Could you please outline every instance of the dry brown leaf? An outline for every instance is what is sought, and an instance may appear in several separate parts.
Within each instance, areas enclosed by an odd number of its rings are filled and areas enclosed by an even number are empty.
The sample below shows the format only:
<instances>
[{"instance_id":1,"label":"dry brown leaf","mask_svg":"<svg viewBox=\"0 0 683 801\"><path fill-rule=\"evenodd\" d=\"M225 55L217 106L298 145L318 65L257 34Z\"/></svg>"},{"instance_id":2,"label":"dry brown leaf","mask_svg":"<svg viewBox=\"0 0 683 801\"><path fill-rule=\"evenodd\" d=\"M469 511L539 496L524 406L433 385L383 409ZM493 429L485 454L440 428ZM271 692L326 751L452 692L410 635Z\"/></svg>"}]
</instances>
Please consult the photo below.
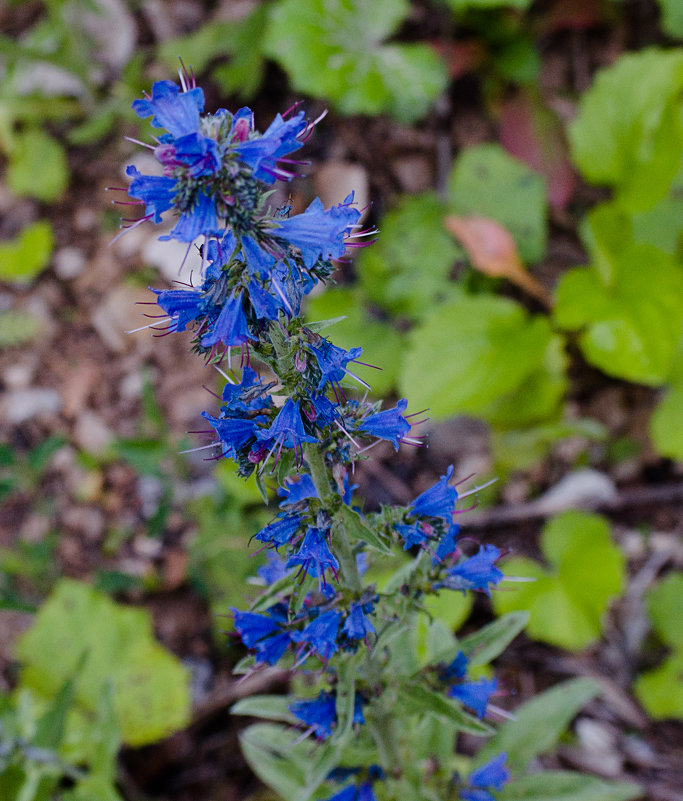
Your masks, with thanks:
<instances>
[{"instance_id":1,"label":"dry brown leaf","mask_svg":"<svg viewBox=\"0 0 683 801\"><path fill-rule=\"evenodd\" d=\"M547 306L551 305L551 294L527 272L520 258L515 240L507 229L494 220L476 216L462 216L448 215L445 220L445 227L465 248L472 264L484 274L494 277L502 277L511 281Z\"/></svg>"}]
</instances>

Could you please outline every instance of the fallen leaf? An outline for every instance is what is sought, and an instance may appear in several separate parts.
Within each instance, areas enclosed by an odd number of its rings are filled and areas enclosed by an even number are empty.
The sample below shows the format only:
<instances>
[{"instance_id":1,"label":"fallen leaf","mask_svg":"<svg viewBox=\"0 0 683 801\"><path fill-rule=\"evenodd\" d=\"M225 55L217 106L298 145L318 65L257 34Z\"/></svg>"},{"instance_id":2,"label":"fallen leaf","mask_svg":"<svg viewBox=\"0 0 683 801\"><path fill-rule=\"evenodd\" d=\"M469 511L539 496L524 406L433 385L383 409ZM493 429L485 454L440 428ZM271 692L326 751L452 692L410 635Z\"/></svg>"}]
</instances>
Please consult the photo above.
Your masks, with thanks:
<instances>
[{"instance_id":1,"label":"fallen leaf","mask_svg":"<svg viewBox=\"0 0 683 801\"><path fill-rule=\"evenodd\" d=\"M465 248L474 267L489 276L506 278L549 307L551 303L550 293L527 272L520 258L516 243L511 233L499 223L487 218L475 216L460 216L450 215L445 218L445 227Z\"/></svg>"},{"instance_id":2,"label":"fallen leaf","mask_svg":"<svg viewBox=\"0 0 683 801\"><path fill-rule=\"evenodd\" d=\"M576 176L570 164L567 145L563 127L555 114L544 103L538 92L531 90L520 90L517 95L503 104L500 111L500 142L510 154L520 159L546 178L548 201L553 208L562 209L566 207L573 195L577 183Z\"/></svg>"}]
</instances>

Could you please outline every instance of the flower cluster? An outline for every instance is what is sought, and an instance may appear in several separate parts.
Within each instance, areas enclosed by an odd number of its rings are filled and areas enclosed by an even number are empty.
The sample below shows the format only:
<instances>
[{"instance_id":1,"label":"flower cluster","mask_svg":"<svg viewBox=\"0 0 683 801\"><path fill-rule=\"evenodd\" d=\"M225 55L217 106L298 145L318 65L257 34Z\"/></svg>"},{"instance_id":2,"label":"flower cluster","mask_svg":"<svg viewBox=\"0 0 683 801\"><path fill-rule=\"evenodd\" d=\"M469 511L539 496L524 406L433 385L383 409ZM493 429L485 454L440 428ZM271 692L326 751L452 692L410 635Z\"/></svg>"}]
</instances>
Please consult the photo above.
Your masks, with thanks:
<instances>
[{"instance_id":1,"label":"flower cluster","mask_svg":"<svg viewBox=\"0 0 683 801\"><path fill-rule=\"evenodd\" d=\"M398 450L402 444L421 446L422 438L411 434L420 413L408 414L406 398L387 408L355 393L353 387L370 388L355 372L362 356L362 347L343 349L321 334L326 323L307 323L301 316L303 300L318 283L328 280L349 248L370 244L375 229L363 229L353 193L327 210L317 198L301 213L292 215L292 204L273 209L266 203L274 181L292 178L293 154L304 143L319 120L308 122L297 106L276 118L263 134L255 129L252 111L204 113L204 95L185 71L180 86L166 80L155 83L151 95L134 103L134 111L161 131L151 146L161 174L145 175L131 165L129 194L145 213L131 225L173 214L176 223L165 237L191 244L201 236L201 267L196 283L182 288L156 289L151 327L159 335L190 331L193 348L226 379L217 409L203 414L209 443L197 447L234 461L241 476L274 477L280 503L271 520L252 536L267 552L268 562L257 571L268 589L250 610L232 609L235 634L250 653L242 667L247 671L265 665L299 668L320 679L318 696L289 702L286 719L319 741L332 740L336 755L352 735L365 739L366 763L332 770L326 780L347 783L329 801L375 801L376 782L393 782L403 773L392 701L405 695L404 681L445 682L450 699L483 718L496 682L466 680L467 660L461 652L451 663L406 673L392 670L393 642L411 622L400 617L418 611L421 596L446 589L489 593L504 577L496 564L501 551L488 544L468 558L460 548L457 503L464 497L453 483L454 467L407 506L365 515L353 502L352 470L368 448L382 439ZM400 568L392 589L379 591L373 577L365 584L363 574L377 552L392 554L394 548L415 557L410 571ZM502 787L504 770L500 760L472 773L460 793L463 801L490 801L489 789ZM452 770L441 782L452 783Z\"/></svg>"}]
</instances>

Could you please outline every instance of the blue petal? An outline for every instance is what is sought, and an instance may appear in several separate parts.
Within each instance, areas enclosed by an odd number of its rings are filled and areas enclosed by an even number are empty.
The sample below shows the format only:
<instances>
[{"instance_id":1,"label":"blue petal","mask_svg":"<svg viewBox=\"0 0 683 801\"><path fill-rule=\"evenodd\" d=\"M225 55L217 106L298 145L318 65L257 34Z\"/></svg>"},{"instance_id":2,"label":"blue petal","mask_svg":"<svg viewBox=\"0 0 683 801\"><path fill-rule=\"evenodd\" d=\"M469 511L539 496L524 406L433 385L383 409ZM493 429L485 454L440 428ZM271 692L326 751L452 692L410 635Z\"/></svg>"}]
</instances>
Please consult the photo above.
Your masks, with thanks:
<instances>
[{"instance_id":1,"label":"blue petal","mask_svg":"<svg viewBox=\"0 0 683 801\"><path fill-rule=\"evenodd\" d=\"M152 125L158 128L164 128L174 137L181 137L199 130L200 114L204 107L204 94L200 88L195 88L185 92L181 92L180 88L173 82L165 80L153 83L151 100L139 99L133 102L132 107L136 114L142 119L152 116Z\"/></svg>"}]
</instances>

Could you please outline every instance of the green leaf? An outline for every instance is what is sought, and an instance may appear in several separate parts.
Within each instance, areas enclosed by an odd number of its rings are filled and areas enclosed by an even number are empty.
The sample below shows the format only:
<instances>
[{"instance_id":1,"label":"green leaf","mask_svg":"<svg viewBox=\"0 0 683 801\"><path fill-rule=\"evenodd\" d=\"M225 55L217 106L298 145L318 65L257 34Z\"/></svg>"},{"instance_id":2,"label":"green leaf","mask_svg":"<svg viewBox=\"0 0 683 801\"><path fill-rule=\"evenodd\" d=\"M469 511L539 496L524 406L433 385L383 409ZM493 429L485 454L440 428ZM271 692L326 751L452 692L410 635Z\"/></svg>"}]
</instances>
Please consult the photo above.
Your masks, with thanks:
<instances>
[{"instance_id":1,"label":"green leaf","mask_svg":"<svg viewBox=\"0 0 683 801\"><path fill-rule=\"evenodd\" d=\"M570 772L546 771L540 773L521 777L507 784L498 796L501 801L627 801L641 797L642 789L638 784L622 782L608 782L589 775Z\"/></svg>"},{"instance_id":2,"label":"green leaf","mask_svg":"<svg viewBox=\"0 0 683 801\"><path fill-rule=\"evenodd\" d=\"M69 178L68 165L65 152L61 144L39 128L31 128L17 137L10 155L7 173L7 182L11 191L17 195L28 196L47 203L58 200L66 189Z\"/></svg>"},{"instance_id":3,"label":"green leaf","mask_svg":"<svg viewBox=\"0 0 683 801\"><path fill-rule=\"evenodd\" d=\"M364 524L359 514L345 504L340 507L338 514L339 518L337 524L342 525L350 537L355 540L359 540L366 543L371 548L387 556L392 556L393 552L389 546L369 527Z\"/></svg>"},{"instance_id":4,"label":"green leaf","mask_svg":"<svg viewBox=\"0 0 683 801\"><path fill-rule=\"evenodd\" d=\"M512 395L535 373L543 370L548 350L555 347L555 339L547 319L540 316L529 318L521 306L508 299L485 295L470 296L461 294L452 301L439 308L411 332L400 383L401 393L409 397L415 408L429 407L431 419L444 419L455 414L471 414L481 417L500 416L497 411L501 396ZM438 353L438 366L433 363Z\"/></svg>"},{"instance_id":5,"label":"green leaf","mask_svg":"<svg viewBox=\"0 0 683 801\"><path fill-rule=\"evenodd\" d=\"M515 720L506 722L478 753L475 761L477 765L482 765L501 752L507 752L507 765L514 775L523 774L533 758L552 749L571 721L582 707L602 691L602 685L594 679L576 678L558 685L536 696L515 711Z\"/></svg>"},{"instance_id":6,"label":"green leaf","mask_svg":"<svg viewBox=\"0 0 683 801\"><path fill-rule=\"evenodd\" d=\"M23 282L30 281L48 266L54 245L53 229L48 221L41 220L26 226L14 240L0 242L0 281L13 282Z\"/></svg>"},{"instance_id":7,"label":"green leaf","mask_svg":"<svg viewBox=\"0 0 683 801\"><path fill-rule=\"evenodd\" d=\"M531 4L532 0L446 0L449 6L456 12L460 12L469 9L490 9L507 7L522 10L526 10Z\"/></svg>"},{"instance_id":8,"label":"green leaf","mask_svg":"<svg viewBox=\"0 0 683 801\"><path fill-rule=\"evenodd\" d=\"M66 720L74 699L74 680L70 679L59 689L50 705L38 722L33 740L33 744L38 747L48 749L57 749L61 744L66 724Z\"/></svg>"},{"instance_id":9,"label":"green leaf","mask_svg":"<svg viewBox=\"0 0 683 801\"><path fill-rule=\"evenodd\" d=\"M273 720L283 721L288 723L295 724L298 719L288 710L291 703L291 697L280 695L259 695L241 699L231 707L230 712L235 715L242 715Z\"/></svg>"},{"instance_id":10,"label":"green leaf","mask_svg":"<svg viewBox=\"0 0 683 801\"><path fill-rule=\"evenodd\" d=\"M673 256L681 253L683 246L682 236L683 232L683 162L665 195L650 210L633 213L627 224L632 224L634 242L650 244ZM625 229L622 225L622 237Z\"/></svg>"},{"instance_id":11,"label":"green leaf","mask_svg":"<svg viewBox=\"0 0 683 801\"><path fill-rule=\"evenodd\" d=\"M447 84L446 67L429 46L421 44L383 44L396 31L409 12L408 0L377 0L369 5L362 0L281 0L272 10L264 44L265 52L276 60L288 72L294 89L319 97L330 99L341 112L347 114L371 114L388 113L400 121L408 123L420 119Z\"/></svg>"},{"instance_id":12,"label":"green leaf","mask_svg":"<svg viewBox=\"0 0 683 801\"><path fill-rule=\"evenodd\" d=\"M619 548L613 543L608 523L600 516L577 511L569 511L555 517L545 526L541 541L542 552L554 569L548 570L533 560L524 558L509 559L503 568L506 575L537 579L528 583L516 584L514 591L494 594L493 605L497 614L518 610L528 610L530 614L528 633L531 637L563 647L578 650L597 640L602 632L602 618L611 599L621 592L625 580L624 557Z\"/></svg>"},{"instance_id":13,"label":"green leaf","mask_svg":"<svg viewBox=\"0 0 683 801\"><path fill-rule=\"evenodd\" d=\"M661 11L661 24L664 31L670 36L676 38L683 39L683 5L677 0L658 0Z\"/></svg>"},{"instance_id":14,"label":"green leaf","mask_svg":"<svg viewBox=\"0 0 683 801\"><path fill-rule=\"evenodd\" d=\"M214 21L205 24L190 34L165 40L159 46L157 53L158 59L171 71L175 72L179 66L179 57L197 74L202 73L212 59L229 54L234 46L234 32L239 23L225 21Z\"/></svg>"},{"instance_id":15,"label":"green leaf","mask_svg":"<svg viewBox=\"0 0 683 801\"><path fill-rule=\"evenodd\" d=\"M652 48L621 56L615 64L600 71L592 87L582 96L578 116L568 130L574 162L589 182L612 185L618 190L620 202L630 211L647 210L663 197L679 167L681 148L683 144L683 126L678 106L678 99L683 83L683 53L675 50L665 51Z\"/></svg>"},{"instance_id":16,"label":"green leaf","mask_svg":"<svg viewBox=\"0 0 683 801\"><path fill-rule=\"evenodd\" d=\"M307 319L316 320L326 320L343 314L343 319L333 327L331 335L336 345L347 349L358 346L363 347L362 361L380 369L374 369L357 365L351 366L352 371L372 386L373 393L379 396L389 394L396 384L403 349L404 337L389 325L372 318L363 306L363 302L359 295L351 290L338 288L328 290L316 297L309 300L307 306Z\"/></svg>"},{"instance_id":17,"label":"green leaf","mask_svg":"<svg viewBox=\"0 0 683 801\"><path fill-rule=\"evenodd\" d=\"M637 697L652 718L657 719L678 718L683 720L683 650L678 650L656 668L646 672L639 676L634 685L634 690Z\"/></svg>"},{"instance_id":18,"label":"green leaf","mask_svg":"<svg viewBox=\"0 0 683 801\"><path fill-rule=\"evenodd\" d=\"M580 331L579 343L586 359L609 375L649 385L661 385L669 374L683 319L683 275L678 264L668 255L652 246L627 243L619 252L610 254L612 276L608 279L596 269L588 267L573 268L562 277L556 290L555 318L561 328Z\"/></svg>"},{"instance_id":19,"label":"green leaf","mask_svg":"<svg viewBox=\"0 0 683 801\"><path fill-rule=\"evenodd\" d=\"M262 48L262 35L267 22L271 7L267 4L260 4L248 16L234 26L231 36L232 44L230 51L232 56L229 64L217 66L213 71L212 76L224 92L236 94L241 97L250 98L259 90L265 73L265 65Z\"/></svg>"},{"instance_id":20,"label":"green leaf","mask_svg":"<svg viewBox=\"0 0 683 801\"><path fill-rule=\"evenodd\" d=\"M449 274L455 261L462 252L445 230L442 223L447 209L433 193L426 193L413 197L405 197L381 219L379 241L370 248L363 249L358 264L358 272L363 288L372 302L396 315L404 315L417 320L432 312L434 305L444 301L452 295L454 284L449 282Z\"/></svg>"},{"instance_id":21,"label":"green leaf","mask_svg":"<svg viewBox=\"0 0 683 801\"><path fill-rule=\"evenodd\" d=\"M440 717L445 718L457 726L457 730L480 736L490 734L492 730L488 725L480 721L475 717L463 711L459 704L440 693L430 690L422 685L409 685L401 688L400 696L406 706L406 711L410 714L417 714L422 715L426 712L430 712Z\"/></svg>"},{"instance_id":22,"label":"green leaf","mask_svg":"<svg viewBox=\"0 0 683 801\"><path fill-rule=\"evenodd\" d=\"M503 471L518 470L525 470L542 460L556 442L572 438L582 438L589 442L606 440L607 432L605 427L594 420L583 418L583 419L555 422L523 429L493 432L493 448L497 463Z\"/></svg>"},{"instance_id":23,"label":"green leaf","mask_svg":"<svg viewBox=\"0 0 683 801\"><path fill-rule=\"evenodd\" d=\"M683 650L683 628L680 623L683 619L683 572L674 571L656 584L647 594L647 609L654 628L660 638L671 647Z\"/></svg>"},{"instance_id":24,"label":"green leaf","mask_svg":"<svg viewBox=\"0 0 683 801\"><path fill-rule=\"evenodd\" d=\"M17 346L36 340L40 335L43 325L41 320L29 313L8 309L0 313L0 348Z\"/></svg>"},{"instance_id":25,"label":"green leaf","mask_svg":"<svg viewBox=\"0 0 683 801\"><path fill-rule=\"evenodd\" d=\"M522 162L511 156L499 144L487 143L466 149L459 155L449 178L450 208L455 214L479 216L492 219L504 226L513 235L523 260L528 263L539 262L545 254L547 230L547 205L544 179Z\"/></svg>"},{"instance_id":26,"label":"green leaf","mask_svg":"<svg viewBox=\"0 0 683 801\"><path fill-rule=\"evenodd\" d=\"M683 461L683 337L679 344L673 360L673 368L670 378L670 385L655 409L649 423L649 430L655 449L662 456Z\"/></svg>"},{"instance_id":27,"label":"green leaf","mask_svg":"<svg viewBox=\"0 0 683 801\"><path fill-rule=\"evenodd\" d=\"M130 745L142 745L159 739L184 726L189 720L190 698L186 672L177 659L154 640L150 616L145 611L117 605L106 596L82 583L63 579L40 610L33 625L18 642L17 655L24 665L21 677L22 685L46 696L52 695L64 681L73 675L82 654L87 655L76 689L76 700L85 710L96 711L107 678L113 681L116 716L123 740Z\"/></svg>"},{"instance_id":28,"label":"green leaf","mask_svg":"<svg viewBox=\"0 0 683 801\"><path fill-rule=\"evenodd\" d=\"M296 749L294 744L300 734L273 724L255 724L243 731L239 736L242 752L249 765L263 782L277 792L287 801L301 801L306 783L306 760L301 757L301 749Z\"/></svg>"},{"instance_id":29,"label":"green leaf","mask_svg":"<svg viewBox=\"0 0 683 801\"><path fill-rule=\"evenodd\" d=\"M470 667L486 665L502 653L509 644L526 626L529 620L529 612L524 611L505 614L497 620L483 627L460 641L460 648L468 658L468 663Z\"/></svg>"}]
</instances>

